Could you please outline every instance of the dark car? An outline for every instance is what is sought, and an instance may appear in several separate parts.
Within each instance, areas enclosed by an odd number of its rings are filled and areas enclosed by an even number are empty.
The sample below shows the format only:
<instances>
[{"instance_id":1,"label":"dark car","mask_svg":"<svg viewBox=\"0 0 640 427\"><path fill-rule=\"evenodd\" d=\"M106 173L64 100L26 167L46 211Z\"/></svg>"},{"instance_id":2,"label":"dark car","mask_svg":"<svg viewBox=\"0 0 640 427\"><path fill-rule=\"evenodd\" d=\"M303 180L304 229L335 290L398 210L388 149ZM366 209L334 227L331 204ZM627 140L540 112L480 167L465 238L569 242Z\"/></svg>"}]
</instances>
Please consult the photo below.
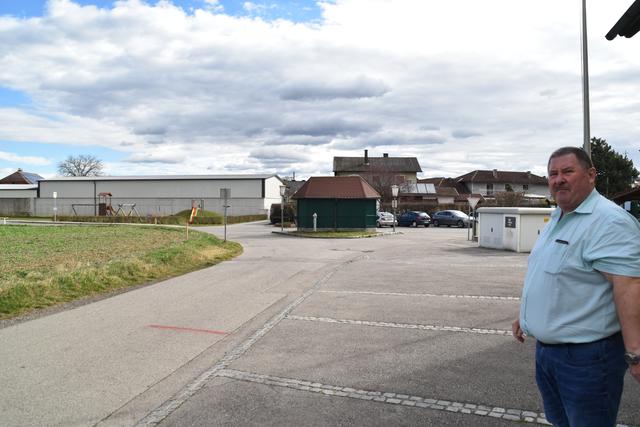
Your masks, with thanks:
<instances>
[{"instance_id":1,"label":"dark car","mask_svg":"<svg viewBox=\"0 0 640 427\"><path fill-rule=\"evenodd\" d=\"M462 227L468 227L471 225L471 221L467 214L461 211L455 210L446 210L433 213L431 217L431 222L434 226L438 227L441 225L453 226Z\"/></svg>"},{"instance_id":2,"label":"dark car","mask_svg":"<svg viewBox=\"0 0 640 427\"><path fill-rule=\"evenodd\" d=\"M397 217L398 225L401 226L411 226L416 227L422 225L425 227L429 227L431 220L429 216L426 212L418 211L408 211Z\"/></svg>"}]
</instances>

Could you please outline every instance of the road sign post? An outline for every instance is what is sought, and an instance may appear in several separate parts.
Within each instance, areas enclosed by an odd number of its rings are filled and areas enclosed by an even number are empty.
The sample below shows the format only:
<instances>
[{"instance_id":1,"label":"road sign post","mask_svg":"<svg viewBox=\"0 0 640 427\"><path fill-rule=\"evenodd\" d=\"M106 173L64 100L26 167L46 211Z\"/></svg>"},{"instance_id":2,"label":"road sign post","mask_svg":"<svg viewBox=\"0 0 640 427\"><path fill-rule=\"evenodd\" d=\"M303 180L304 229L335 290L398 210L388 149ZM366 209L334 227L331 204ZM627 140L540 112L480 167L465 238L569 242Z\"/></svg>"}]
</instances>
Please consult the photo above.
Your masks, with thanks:
<instances>
[{"instance_id":1,"label":"road sign post","mask_svg":"<svg viewBox=\"0 0 640 427\"><path fill-rule=\"evenodd\" d=\"M231 196L231 189L229 188L221 188L220 191L220 197L223 201L224 213L224 240L226 243L227 237L227 208L229 207L228 202L228 200Z\"/></svg>"}]
</instances>

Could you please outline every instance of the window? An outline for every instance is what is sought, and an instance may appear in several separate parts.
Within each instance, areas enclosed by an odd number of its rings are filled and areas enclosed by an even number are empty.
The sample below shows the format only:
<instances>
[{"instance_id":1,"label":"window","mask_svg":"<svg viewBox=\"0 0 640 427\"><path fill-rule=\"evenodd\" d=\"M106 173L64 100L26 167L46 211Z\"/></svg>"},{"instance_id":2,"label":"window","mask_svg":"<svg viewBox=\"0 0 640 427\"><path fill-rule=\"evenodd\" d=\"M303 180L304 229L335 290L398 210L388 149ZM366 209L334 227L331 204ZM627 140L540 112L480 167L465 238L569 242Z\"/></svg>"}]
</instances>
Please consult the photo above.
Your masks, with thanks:
<instances>
[{"instance_id":1,"label":"window","mask_svg":"<svg viewBox=\"0 0 640 427\"><path fill-rule=\"evenodd\" d=\"M487 185L486 183L486 194L488 195L492 195L494 190L493 188L493 184L492 183L488 183Z\"/></svg>"},{"instance_id":2,"label":"window","mask_svg":"<svg viewBox=\"0 0 640 427\"><path fill-rule=\"evenodd\" d=\"M529 189L529 185L527 184L523 184L523 191L528 191Z\"/></svg>"}]
</instances>

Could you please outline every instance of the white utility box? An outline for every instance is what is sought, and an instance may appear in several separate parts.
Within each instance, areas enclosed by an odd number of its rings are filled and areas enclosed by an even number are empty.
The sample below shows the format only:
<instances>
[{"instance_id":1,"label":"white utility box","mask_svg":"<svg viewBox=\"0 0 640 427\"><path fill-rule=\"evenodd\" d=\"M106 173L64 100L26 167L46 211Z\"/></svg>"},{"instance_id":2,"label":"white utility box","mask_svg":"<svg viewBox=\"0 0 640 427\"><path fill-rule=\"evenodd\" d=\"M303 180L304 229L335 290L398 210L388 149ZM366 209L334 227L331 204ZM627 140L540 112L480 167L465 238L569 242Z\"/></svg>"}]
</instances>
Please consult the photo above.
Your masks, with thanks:
<instances>
[{"instance_id":1,"label":"white utility box","mask_svg":"<svg viewBox=\"0 0 640 427\"><path fill-rule=\"evenodd\" d=\"M530 252L539 234L550 219L553 208L529 208L507 207L485 207L477 209L479 225L479 246L483 247L508 250L519 252Z\"/></svg>"}]
</instances>

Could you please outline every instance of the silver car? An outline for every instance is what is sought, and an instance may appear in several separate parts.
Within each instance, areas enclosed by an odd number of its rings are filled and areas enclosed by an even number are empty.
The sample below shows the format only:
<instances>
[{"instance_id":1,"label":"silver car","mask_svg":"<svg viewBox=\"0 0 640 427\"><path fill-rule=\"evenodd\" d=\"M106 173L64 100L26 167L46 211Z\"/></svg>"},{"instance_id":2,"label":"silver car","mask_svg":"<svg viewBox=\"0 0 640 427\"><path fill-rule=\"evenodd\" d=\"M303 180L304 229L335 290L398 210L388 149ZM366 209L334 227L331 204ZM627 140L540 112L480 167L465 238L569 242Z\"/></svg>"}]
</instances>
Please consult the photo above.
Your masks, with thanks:
<instances>
[{"instance_id":1,"label":"silver car","mask_svg":"<svg viewBox=\"0 0 640 427\"><path fill-rule=\"evenodd\" d=\"M445 210L436 212L431 215L431 221L433 226L438 227L441 225L453 226L462 227L469 227L472 221L470 219L464 212L457 210Z\"/></svg>"},{"instance_id":2,"label":"silver car","mask_svg":"<svg viewBox=\"0 0 640 427\"><path fill-rule=\"evenodd\" d=\"M397 221L392 213L386 212L378 212L377 215L377 219L376 223L377 227L380 227L397 225Z\"/></svg>"}]
</instances>

